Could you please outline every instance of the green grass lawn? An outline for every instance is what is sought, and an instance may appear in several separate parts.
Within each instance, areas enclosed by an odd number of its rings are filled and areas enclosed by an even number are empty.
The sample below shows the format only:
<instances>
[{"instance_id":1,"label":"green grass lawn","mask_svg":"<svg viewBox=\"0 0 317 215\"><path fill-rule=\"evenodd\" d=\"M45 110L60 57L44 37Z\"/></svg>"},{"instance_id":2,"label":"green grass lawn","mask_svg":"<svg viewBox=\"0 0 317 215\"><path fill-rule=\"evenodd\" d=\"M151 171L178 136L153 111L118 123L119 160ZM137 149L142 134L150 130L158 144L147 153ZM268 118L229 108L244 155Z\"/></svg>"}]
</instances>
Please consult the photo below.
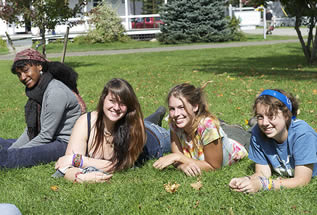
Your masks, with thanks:
<instances>
[{"instance_id":1,"label":"green grass lawn","mask_svg":"<svg viewBox=\"0 0 317 215\"><path fill-rule=\"evenodd\" d=\"M90 111L94 109L104 84L113 77L119 77L128 80L134 88L141 104L145 117L161 105L166 105L165 101L168 90L174 85L184 82L200 85L208 80L213 80L205 89L210 105L210 110L222 119L231 123L237 123L245 126L245 120L252 116L251 107L257 94L266 88L280 88L293 92L301 101L299 118L308 122L313 128L317 128L317 114L316 110L317 100L317 70L315 66L309 67L305 65L305 60L299 43L248 47L152 53L143 53L107 56L67 57L65 62L79 72L79 89ZM226 167L221 170L203 173L201 177L203 187L198 191L191 188L190 184L198 180L194 177L187 177L172 167L161 172L151 167L154 161L150 161L141 168L133 169L115 174L110 183L100 184L74 184L63 179L55 179L50 177L54 172L54 163L27 168L8 170L0 170L0 180L1 184L0 201L16 204L24 214L269 214L317 214L316 198L317 180L313 179L309 185L301 188L257 193L253 195L247 195L230 191L228 184L231 178L253 173L254 165L247 158L232 167ZM24 118L24 106L26 99L24 88L10 71L11 62L0 61L0 77L1 81L0 94L0 138L17 138L23 131L25 125ZM181 184L176 193L171 194L164 191L164 184L169 182ZM58 186L58 191L52 191L51 186Z\"/></svg>"},{"instance_id":2,"label":"green grass lawn","mask_svg":"<svg viewBox=\"0 0 317 215\"><path fill-rule=\"evenodd\" d=\"M69 42L67 46L67 52L74 52L100 50L115 50L128 49L151 48L163 47L180 46L187 45L189 46L193 44L161 44L157 41L142 41L130 40L126 42L118 42L98 44L80 44L72 42ZM59 40L60 41L49 43L46 47L47 53L61 53L63 50L63 42ZM241 41L264 41L263 35L245 34L245 39ZM267 35L267 41L272 40L278 40L297 39L297 36L285 36L271 35ZM209 43L195 43L193 45L201 44L211 44ZM42 50L41 46L38 50ZM32 46L35 48L35 45Z\"/></svg>"},{"instance_id":3,"label":"green grass lawn","mask_svg":"<svg viewBox=\"0 0 317 215\"><path fill-rule=\"evenodd\" d=\"M6 47L0 47L0 55L8 54L9 52L8 48Z\"/></svg>"}]
</instances>

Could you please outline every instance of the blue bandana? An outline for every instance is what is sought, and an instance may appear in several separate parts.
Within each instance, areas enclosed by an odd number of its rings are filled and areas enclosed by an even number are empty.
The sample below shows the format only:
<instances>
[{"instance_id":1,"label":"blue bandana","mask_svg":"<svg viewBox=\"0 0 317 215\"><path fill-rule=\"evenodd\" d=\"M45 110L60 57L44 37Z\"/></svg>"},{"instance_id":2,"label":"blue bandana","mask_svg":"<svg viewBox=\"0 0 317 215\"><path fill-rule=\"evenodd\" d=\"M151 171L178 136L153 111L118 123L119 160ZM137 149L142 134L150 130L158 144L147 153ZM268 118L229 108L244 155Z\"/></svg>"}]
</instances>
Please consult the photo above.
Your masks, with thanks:
<instances>
[{"instance_id":1,"label":"blue bandana","mask_svg":"<svg viewBox=\"0 0 317 215\"><path fill-rule=\"evenodd\" d=\"M266 90L264 90L260 95L260 96L267 95L271 96L276 98L285 104L288 109L292 112L292 104L289 98L283 94L277 91L272 90L268 89Z\"/></svg>"}]
</instances>

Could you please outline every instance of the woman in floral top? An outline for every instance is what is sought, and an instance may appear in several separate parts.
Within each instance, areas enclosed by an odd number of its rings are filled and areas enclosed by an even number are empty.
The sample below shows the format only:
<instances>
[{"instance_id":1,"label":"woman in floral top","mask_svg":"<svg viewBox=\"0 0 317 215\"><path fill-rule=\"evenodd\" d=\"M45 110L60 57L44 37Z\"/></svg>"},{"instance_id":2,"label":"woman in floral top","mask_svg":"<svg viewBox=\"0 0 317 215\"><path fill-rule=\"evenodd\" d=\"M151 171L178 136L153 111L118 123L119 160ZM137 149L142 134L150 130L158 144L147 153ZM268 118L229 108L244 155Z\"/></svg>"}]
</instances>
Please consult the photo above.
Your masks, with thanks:
<instances>
[{"instance_id":1,"label":"woman in floral top","mask_svg":"<svg viewBox=\"0 0 317 215\"><path fill-rule=\"evenodd\" d=\"M248 154L243 145L234 140L227 137L227 136L220 126L219 120L208 111L208 106L202 89L207 85L201 88L197 88L192 85L184 83L176 86L170 90L168 96L169 116L171 131L171 143L172 153L162 157L153 164L154 167L158 169L163 169L172 164L189 176L195 176L201 174L201 170L215 170L227 165L231 165L244 157Z\"/></svg>"}]
</instances>

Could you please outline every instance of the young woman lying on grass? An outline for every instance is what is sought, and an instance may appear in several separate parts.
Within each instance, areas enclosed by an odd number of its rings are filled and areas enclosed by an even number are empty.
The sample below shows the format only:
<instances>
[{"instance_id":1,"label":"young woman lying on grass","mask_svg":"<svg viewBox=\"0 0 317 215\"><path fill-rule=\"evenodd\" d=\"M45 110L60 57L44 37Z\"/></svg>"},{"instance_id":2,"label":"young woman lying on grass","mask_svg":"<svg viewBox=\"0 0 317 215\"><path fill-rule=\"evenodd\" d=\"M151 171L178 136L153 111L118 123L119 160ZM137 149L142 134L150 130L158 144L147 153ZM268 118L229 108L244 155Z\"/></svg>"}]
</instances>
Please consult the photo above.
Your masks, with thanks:
<instances>
[{"instance_id":1,"label":"young woman lying on grass","mask_svg":"<svg viewBox=\"0 0 317 215\"><path fill-rule=\"evenodd\" d=\"M218 119L208 111L208 106L203 92L203 88L197 88L192 85L184 83L176 86L170 90L167 98L169 110L169 117L171 132L171 145L172 153L158 159L153 165L156 169L163 169L170 165L173 165L184 172L187 176L195 176L201 174L201 170L215 170L220 168L223 166L233 164L247 155L247 151L241 144L234 140L227 137L227 136L221 127Z\"/></svg>"},{"instance_id":2,"label":"young woman lying on grass","mask_svg":"<svg viewBox=\"0 0 317 215\"><path fill-rule=\"evenodd\" d=\"M17 139L11 139L7 140L0 138L0 168L12 168L33 166L42 163L48 163L56 160L65 153L68 141L70 137L73 126L81 114L85 112L85 105L79 94L77 87L77 73L71 68L66 65L59 62L50 62L42 55L34 49L27 49L17 53L10 71L17 76L19 80L25 87L25 92L28 100L25 106L25 114L26 128L21 136Z\"/></svg>"},{"instance_id":3,"label":"young woman lying on grass","mask_svg":"<svg viewBox=\"0 0 317 215\"><path fill-rule=\"evenodd\" d=\"M298 103L292 95L282 90L277 89L273 90L269 89L263 91L255 101L253 108L257 119L257 126L253 127L249 153L249 158L255 162L255 172L253 175L239 178L233 178L228 185L234 190L239 192L252 193L262 190L276 190L284 188L292 188L305 185L309 183L312 177L317 175L317 133L305 121L296 119L298 108ZM272 171L276 172L281 176L288 177L284 178L271 179Z\"/></svg>"},{"instance_id":4,"label":"young woman lying on grass","mask_svg":"<svg viewBox=\"0 0 317 215\"><path fill-rule=\"evenodd\" d=\"M71 136L65 155L58 160L55 167L65 174L66 179L80 183L85 182L104 182L110 179L113 172L129 168L152 157L157 158L170 151L170 140L169 133L165 129L158 126L160 123L165 113L165 108L160 108L153 114L143 121L143 117L140 105L133 89L129 83L122 79L112 79L107 83L102 92L96 111L81 116L76 123Z\"/></svg>"}]
</instances>

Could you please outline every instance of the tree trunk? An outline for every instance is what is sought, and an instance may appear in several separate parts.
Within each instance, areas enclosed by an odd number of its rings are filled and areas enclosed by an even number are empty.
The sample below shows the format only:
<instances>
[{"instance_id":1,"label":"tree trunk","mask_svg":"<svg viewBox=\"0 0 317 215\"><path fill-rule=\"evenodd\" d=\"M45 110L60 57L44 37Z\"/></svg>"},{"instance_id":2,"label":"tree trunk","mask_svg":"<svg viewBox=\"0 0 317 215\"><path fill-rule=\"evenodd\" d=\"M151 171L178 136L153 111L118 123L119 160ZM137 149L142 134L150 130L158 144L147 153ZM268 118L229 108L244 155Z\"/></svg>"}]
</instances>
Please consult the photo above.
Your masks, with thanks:
<instances>
[{"instance_id":1,"label":"tree trunk","mask_svg":"<svg viewBox=\"0 0 317 215\"><path fill-rule=\"evenodd\" d=\"M313 38L313 34L314 24L313 24L314 22L313 17L310 17L310 20L308 28L309 30L308 36L307 43L306 47L309 49L310 49Z\"/></svg>"},{"instance_id":2,"label":"tree trunk","mask_svg":"<svg viewBox=\"0 0 317 215\"><path fill-rule=\"evenodd\" d=\"M296 17L295 25L295 29L296 31L301 44L304 54L308 64L310 64L310 60L311 56L310 51L307 47L303 38L301 32L299 28L301 23L300 18L301 17ZM311 42L307 41L307 44Z\"/></svg>"},{"instance_id":3,"label":"tree trunk","mask_svg":"<svg viewBox=\"0 0 317 215\"><path fill-rule=\"evenodd\" d=\"M69 33L69 28L71 27L67 26L66 33L64 37L64 41L63 54L61 60L62 63L64 63L66 52L68 39Z\"/></svg>"},{"instance_id":4,"label":"tree trunk","mask_svg":"<svg viewBox=\"0 0 317 215\"><path fill-rule=\"evenodd\" d=\"M312 49L311 54L312 52L311 56L311 60L310 60L312 64L316 59L317 45L317 27L315 27L315 36Z\"/></svg>"},{"instance_id":5,"label":"tree trunk","mask_svg":"<svg viewBox=\"0 0 317 215\"><path fill-rule=\"evenodd\" d=\"M42 27L40 30L41 38L42 36L42 53L44 56L45 58L46 56L46 46L45 31L45 27Z\"/></svg>"}]
</instances>

